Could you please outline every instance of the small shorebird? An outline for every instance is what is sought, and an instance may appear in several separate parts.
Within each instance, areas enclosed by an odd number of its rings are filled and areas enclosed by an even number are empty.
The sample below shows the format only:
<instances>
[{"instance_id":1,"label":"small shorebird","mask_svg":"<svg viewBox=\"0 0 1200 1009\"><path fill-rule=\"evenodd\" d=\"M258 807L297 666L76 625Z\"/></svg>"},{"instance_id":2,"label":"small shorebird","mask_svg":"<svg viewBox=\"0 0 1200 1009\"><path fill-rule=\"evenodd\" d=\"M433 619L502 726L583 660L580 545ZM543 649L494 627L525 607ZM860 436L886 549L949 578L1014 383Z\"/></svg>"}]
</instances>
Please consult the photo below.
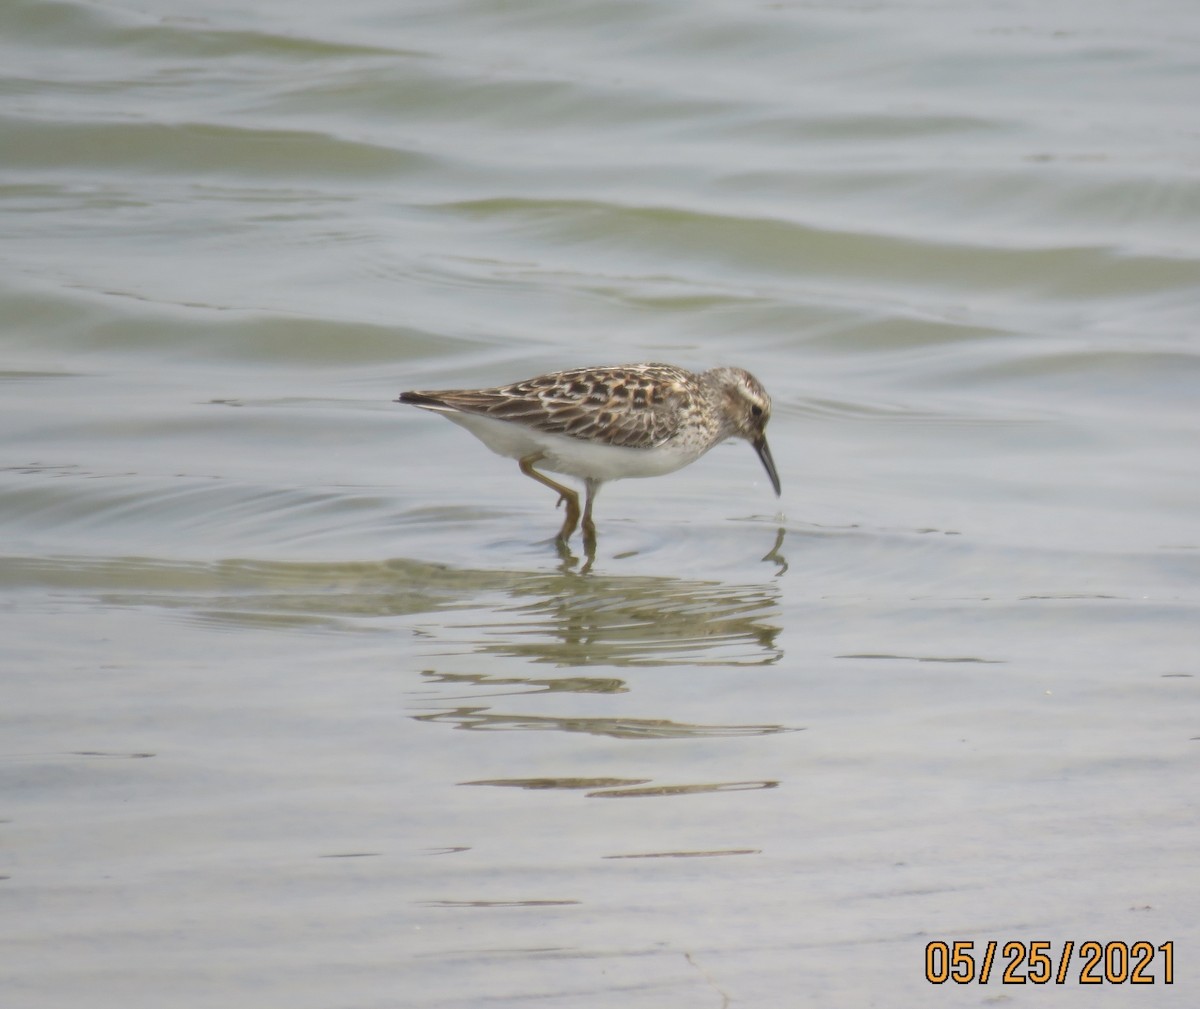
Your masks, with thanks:
<instances>
[{"instance_id":1,"label":"small shorebird","mask_svg":"<svg viewBox=\"0 0 1200 1009\"><path fill-rule=\"evenodd\" d=\"M518 460L521 472L557 492L567 511L557 539L564 546L580 522L579 494L547 477L541 470L582 478L587 492L581 518L586 549L594 550L593 502L600 485L606 480L663 475L690 464L720 442L736 437L749 441L762 461L777 496L781 486L765 435L772 401L758 380L745 370L722 366L698 374L667 364L654 363L577 369L546 374L505 386L474 390L409 391L401 393L397 401L439 413L470 431L495 453Z\"/></svg>"}]
</instances>

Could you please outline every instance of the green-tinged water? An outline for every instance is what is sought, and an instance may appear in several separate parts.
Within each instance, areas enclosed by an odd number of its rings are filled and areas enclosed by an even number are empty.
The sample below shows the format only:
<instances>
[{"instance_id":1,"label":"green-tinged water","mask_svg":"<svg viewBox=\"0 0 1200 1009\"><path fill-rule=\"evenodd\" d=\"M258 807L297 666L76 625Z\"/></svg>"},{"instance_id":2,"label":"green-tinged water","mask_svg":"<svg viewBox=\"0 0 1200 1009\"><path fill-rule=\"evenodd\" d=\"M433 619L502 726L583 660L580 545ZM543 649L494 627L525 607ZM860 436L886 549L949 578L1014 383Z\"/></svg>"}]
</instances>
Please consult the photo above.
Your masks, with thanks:
<instances>
[{"instance_id":1,"label":"green-tinged water","mask_svg":"<svg viewBox=\"0 0 1200 1009\"><path fill-rule=\"evenodd\" d=\"M1159 1008L1195 1005L1200 807L1200 129L1200 9L1191 3L746 4L723 0L188 4L12 1L0 5L0 945L0 1004L28 1009L624 1007L900 1005L1037 998L1041 987L988 984L932 986L924 977L928 942L1051 941L1057 970L1065 942L1175 943L1174 984L1158 951L1141 994ZM751 369L775 400L769 436L784 488L777 500L752 449L738 442L669 477L606 484L597 502L597 556L555 551L555 496L445 420L392 402L402 389L495 385L559 367L646 361ZM1081 986L1077 958L1048 998L1062 1006L1129 1005L1128 981Z\"/></svg>"}]
</instances>

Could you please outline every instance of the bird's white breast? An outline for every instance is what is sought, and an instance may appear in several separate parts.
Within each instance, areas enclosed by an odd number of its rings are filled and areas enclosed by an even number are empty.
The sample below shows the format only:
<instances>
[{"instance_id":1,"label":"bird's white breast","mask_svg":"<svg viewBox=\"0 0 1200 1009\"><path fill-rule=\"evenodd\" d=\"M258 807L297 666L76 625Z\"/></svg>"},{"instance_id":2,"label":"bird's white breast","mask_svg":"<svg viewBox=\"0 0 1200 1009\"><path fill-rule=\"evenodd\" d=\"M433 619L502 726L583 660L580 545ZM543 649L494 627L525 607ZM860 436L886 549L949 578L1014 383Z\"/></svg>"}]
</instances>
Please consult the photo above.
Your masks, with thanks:
<instances>
[{"instance_id":1,"label":"bird's white breast","mask_svg":"<svg viewBox=\"0 0 1200 1009\"><path fill-rule=\"evenodd\" d=\"M698 458L708 446L696 443L673 443L649 449L614 446L599 442L539 431L517 423L464 412L426 407L440 413L471 432L496 454L517 459L541 453L537 468L587 479L603 481L626 478L657 476L678 470Z\"/></svg>"}]
</instances>

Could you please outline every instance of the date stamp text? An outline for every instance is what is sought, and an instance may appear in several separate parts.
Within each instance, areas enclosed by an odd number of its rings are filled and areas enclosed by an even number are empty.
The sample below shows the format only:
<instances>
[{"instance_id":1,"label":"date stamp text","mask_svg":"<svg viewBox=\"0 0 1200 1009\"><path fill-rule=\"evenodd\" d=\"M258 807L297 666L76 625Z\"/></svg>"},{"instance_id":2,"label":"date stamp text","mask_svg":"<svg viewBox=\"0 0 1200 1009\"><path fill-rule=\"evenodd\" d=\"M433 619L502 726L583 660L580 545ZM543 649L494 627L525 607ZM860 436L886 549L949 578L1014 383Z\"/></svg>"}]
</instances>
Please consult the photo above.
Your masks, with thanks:
<instances>
[{"instance_id":1,"label":"date stamp text","mask_svg":"<svg viewBox=\"0 0 1200 1009\"><path fill-rule=\"evenodd\" d=\"M1174 942L1169 941L1156 945L1149 941L1064 941L1058 945L1049 941L991 940L985 942L933 940L925 946L925 978L929 983L986 984L995 977L1005 984L1157 984L1174 984Z\"/></svg>"}]
</instances>

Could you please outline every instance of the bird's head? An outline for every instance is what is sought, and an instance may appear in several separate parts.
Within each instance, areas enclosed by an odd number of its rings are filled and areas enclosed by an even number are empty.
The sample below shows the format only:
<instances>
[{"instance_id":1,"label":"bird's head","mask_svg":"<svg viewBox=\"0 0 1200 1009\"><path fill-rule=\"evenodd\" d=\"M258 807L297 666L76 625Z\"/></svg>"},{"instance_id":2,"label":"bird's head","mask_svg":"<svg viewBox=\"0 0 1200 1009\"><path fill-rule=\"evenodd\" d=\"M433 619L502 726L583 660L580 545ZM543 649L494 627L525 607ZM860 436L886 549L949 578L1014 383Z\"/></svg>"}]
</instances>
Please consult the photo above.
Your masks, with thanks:
<instances>
[{"instance_id":1,"label":"bird's head","mask_svg":"<svg viewBox=\"0 0 1200 1009\"><path fill-rule=\"evenodd\" d=\"M765 431L771 415L771 399L762 385L753 375L742 369L726 367L713 369L708 374L715 382L723 401L726 437L737 437L750 442L755 449L767 472L777 496L781 493L781 484L767 443Z\"/></svg>"}]
</instances>

